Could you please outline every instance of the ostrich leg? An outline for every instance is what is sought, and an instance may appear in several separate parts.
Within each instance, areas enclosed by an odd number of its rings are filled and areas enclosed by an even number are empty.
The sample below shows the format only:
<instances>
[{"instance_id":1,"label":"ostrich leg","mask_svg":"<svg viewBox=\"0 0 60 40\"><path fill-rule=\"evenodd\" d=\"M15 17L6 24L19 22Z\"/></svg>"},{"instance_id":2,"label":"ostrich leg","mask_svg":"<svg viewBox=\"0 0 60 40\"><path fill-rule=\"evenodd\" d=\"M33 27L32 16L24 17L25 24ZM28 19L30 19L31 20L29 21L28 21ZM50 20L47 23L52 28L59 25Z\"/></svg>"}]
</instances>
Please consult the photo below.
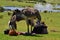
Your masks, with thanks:
<instances>
[{"instance_id":1,"label":"ostrich leg","mask_svg":"<svg viewBox=\"0 0 60 40\"><path fill-rule=\"evenodd\" d=\"M31 22L31 35L32 33L32 28L34 25L34 19L32 17Z\"/></svg>"},{"instance_id":2,"label":"ostrich leg","mask_svg":"<svg viewBox=\"0 0 60 40\"><path fill-rule=\"evenodd\" d=\"M29 34L29 24L27 22L27 31Z\"/></svg>"},{"instance_id":3,"label":"ostrich leg","mask_svg":"<svg viewBox=\"0 0 60 40\"><path fill-rule=\"evenodd\" d=\"M28 19L26 19L27 28L27 32L29 35L29 24Z\"/></svg>"},{"instance_id":4,"label":"ostrich leg","mask_svg":"<svg viewBox=\"0 0 60 40\"><path fill-rule=\"evenodd\" d=\"M31 21L31 35L32 33L32 19Z\"/></svg>"}]
</instances>

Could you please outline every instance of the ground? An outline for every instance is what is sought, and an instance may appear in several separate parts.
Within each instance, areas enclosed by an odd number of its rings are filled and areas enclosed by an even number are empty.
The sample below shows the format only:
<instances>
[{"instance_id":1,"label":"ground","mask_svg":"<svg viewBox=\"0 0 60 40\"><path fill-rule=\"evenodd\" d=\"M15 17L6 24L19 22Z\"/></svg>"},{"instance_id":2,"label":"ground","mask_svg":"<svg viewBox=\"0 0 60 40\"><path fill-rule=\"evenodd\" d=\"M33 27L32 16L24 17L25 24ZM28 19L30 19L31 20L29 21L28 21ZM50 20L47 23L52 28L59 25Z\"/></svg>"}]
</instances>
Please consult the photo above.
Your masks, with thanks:
<instances>
[{"instance_id":1,"label":"ground","mask_svg":"<svg viewBox=\"0 0 60 40\"><path fill-rule=\"evenodd\" d=\"M0 40L60 40L60 13L52 13L54 12L50 13L40 13L42 17L42 21L44 21L48 27L48 34L37 34L33 36L20 35L16 36L12 36L6 35L4 34L4 30L9 28L8 25L8 21L9 21L11 16L8 16L7 12L2 12L1 11L0 16L2 15L4 16L2 18L0 17ZM27 30L27 28L25 20L21 20L23 21L17 22L17 27L18 25L17 30L17 31L22 32L26 32Z\"/></svg>"}]
</instances>

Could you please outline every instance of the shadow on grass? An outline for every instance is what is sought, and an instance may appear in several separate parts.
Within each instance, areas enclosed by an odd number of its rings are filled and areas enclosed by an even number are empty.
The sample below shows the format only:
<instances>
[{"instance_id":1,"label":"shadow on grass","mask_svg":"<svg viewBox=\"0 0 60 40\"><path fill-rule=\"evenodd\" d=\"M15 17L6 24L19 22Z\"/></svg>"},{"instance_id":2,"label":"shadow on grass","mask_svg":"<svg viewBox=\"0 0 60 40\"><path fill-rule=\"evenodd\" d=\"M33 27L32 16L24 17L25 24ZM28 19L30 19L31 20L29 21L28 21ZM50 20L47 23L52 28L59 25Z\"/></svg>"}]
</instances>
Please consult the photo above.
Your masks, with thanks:
<instances>
[{"instance_id":1,"label":"shadow on grass","mask_svg":"<svg viewBox=\"0 0 60 40\"><path fill-rule=\"evenodd\" d=\"M25 34L22 36L27 36L38 37L44 37L42 35L32 34Z\"/></svg>"}]
</instances>

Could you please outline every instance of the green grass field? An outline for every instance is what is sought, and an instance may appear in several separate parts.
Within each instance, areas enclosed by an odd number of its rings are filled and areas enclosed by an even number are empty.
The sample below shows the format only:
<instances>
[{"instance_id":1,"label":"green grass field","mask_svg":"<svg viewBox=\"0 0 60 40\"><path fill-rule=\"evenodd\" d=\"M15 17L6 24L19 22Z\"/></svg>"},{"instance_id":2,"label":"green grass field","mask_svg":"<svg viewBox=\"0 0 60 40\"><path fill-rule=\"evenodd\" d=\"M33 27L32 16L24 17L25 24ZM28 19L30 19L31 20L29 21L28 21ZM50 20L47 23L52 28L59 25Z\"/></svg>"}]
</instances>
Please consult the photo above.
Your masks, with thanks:
<instances>
[{"instance_id":1,"label":"green grass field","mask_svg":"<svg viewBox=\"0 0 60 40\"><path fill-rule=\"evenodd\" d=\"M0 6L16 6L20 7L31 6L33 7L34 5L34 3L27 3L23 2L13 1L2 1L0 0Z\"/></svg>"},{"instance_id":2,"label":"green grass field","mask_svg":"<svg viewBox=\"0 0 60 40\"><path fill-rule=\"evenodd\" d=\"M31 6L33 7L34 5L34 3L26 3L25 1L23 2L13 1L1 0L0 1L0 6L16 6L20 7ZM45 1L51 3L56 4L60 4L60 0L47 0Z\"/></svg>"},{"instance_id":3,"label":"green grass field","mask_svg":"<svg viewBox=\"0 0 60 40\"><path fill-rule=\"evenodd\" d=\"M46 0L47 2L52 3L60 3L60 0Z\"/></svg>"},{"instance_id":4,"label":"green grass field","mask_svg":"<svg viewBox=\"0 0 60 40\"><path fill-rule=\"evenodd\" d=\"M1 14L0 12L0 16L3 15L3 18L0 18L0 40L60 40L60 13L41 13L42 19L42 21L44 21L48 27L48 34L37 34L34 36L27 36L23 35L13 36L5 35L4 32L5 29L10 28L8 26L8 22L11 16L8 16L7 12L2 12ZM23 21L17 22L17 31L22 32L26 32L27 30L27 28L25 20L21 20ZM55 30L56 32L51 31L51 30Z\"/></svg>"}]
</instances>

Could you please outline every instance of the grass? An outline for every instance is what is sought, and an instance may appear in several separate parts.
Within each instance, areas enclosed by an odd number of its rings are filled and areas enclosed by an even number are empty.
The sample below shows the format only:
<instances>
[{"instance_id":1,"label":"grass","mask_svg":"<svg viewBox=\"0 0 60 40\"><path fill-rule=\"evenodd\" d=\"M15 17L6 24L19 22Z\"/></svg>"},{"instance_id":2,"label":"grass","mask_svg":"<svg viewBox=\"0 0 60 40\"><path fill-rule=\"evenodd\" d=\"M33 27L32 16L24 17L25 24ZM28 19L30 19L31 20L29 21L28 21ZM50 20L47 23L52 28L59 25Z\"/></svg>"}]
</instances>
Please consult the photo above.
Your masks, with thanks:
<instances>
[{"instance_id":1,"label":"grass","mask_svg":"<svg viewBox=\"0 0 60 40\"><path fill-rule=\"evenodd\" d=\"M60 0L45 0L50 3L55 3L59 4L60 2Z\"/></svg>"},{"instance_id":2,"label":"grass","mask_svg":"<svg viewBox=\"0 0 60 40\"><path fill-rule=\"evenodd\" d=\"M34 3L27 3L23 2L13 1L0 1L0 6L16 6L20 7L31 6L33 7L34 5Z\"/></svg>"},{"instance_id":3,"label":"grass","mask_svg":"<svg viewBox=\"0 0 60 40\"><path fill-rule=\"evenodd\" d=\"M0 6L16 6L20 7L31 6L33 7L34 5L34 3L26 3L24 0L24 2L12 1L0 0ZM49 0L51 1L47 0L46 0L47 2L56 4L60 4L60 0Z\"/></svg>"},{"instance_id":4,"label":"grass","mask_svg":"<svg viewBox=\"0 0 60 40\"><path fill-rule=\"evenodd\" d=\"M8 16L7 12L4 12L0 13L0 15L3 15L3 17L4 18L0 19L0 40L60 40L60 13L40 13L42 17L42 21L44 21L48 27L48 30L49 34L37 34L34 36L27 36L23 35L13 36L6 35L4 34L4 30L8 28L8 22L11 16ZM23 20L19 22L17 22L17 31L22 32L26 32L27 30L26 22ZM56 30L56 32L52 32L51 30Z\"/></svg>"}]
</instances>

